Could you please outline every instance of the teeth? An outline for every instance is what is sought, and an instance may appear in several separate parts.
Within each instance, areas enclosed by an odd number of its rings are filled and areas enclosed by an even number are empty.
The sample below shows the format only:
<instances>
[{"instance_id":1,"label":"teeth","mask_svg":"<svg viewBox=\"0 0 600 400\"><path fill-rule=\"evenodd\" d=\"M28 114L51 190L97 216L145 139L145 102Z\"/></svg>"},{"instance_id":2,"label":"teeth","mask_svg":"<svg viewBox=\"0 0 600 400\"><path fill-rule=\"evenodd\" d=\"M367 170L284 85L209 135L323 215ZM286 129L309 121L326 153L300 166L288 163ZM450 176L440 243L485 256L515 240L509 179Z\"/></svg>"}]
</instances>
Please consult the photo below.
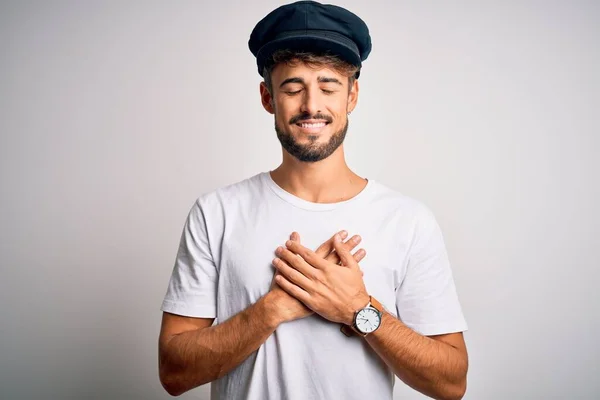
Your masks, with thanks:
<instances>
[{"instance_id":1,"label":"teeth","mask_svg":"<svg viewBox=\"0 0 600 400\"><path fill-rule=\"evenodd\" d=\"M300 125L304 128L320 128L325 126L327 124L323 123L317 123L311 124L307 123L303 123Z\"/></svg>"}]
</instances>

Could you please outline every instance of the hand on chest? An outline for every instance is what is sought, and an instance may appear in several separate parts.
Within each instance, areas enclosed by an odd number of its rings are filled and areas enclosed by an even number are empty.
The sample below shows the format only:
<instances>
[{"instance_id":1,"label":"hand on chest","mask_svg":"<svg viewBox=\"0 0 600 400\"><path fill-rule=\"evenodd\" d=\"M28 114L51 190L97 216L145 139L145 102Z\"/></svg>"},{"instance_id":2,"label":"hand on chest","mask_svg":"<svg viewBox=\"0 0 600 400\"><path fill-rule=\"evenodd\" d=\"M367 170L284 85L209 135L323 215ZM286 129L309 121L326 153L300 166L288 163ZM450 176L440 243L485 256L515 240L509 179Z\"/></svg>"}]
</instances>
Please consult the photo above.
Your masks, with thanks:
<instances>
[{"instance_id":1,"label":"hand on chest","mask_svg":"<svg viewBox=\"0 0 600 400\"><path fill-rule=\"evenodd\" d=\"M333 223L331 229L314 229L314 227L292 227L287 224L282 224L271 229L258 231L250 229L244 231L238 229L228 234L224 239L219 266L220 279L225 279L228 287L235 288L236 291L243 291L251 300L256 300L269 291L275 271L272 261L277 256L275 251L278 246L285 247L285 242L290 239L290 235L294 230L300 234L300 243L305 247L313 251L330 239L338 230ZM360 249L366 250L366 256L359 262L359 266L364 273L363 280L368 291L374 296L378 296L385 305L392 301L394 289L398 284L399 274L399 268L403 262L401 247L393 245L390 235L380 235L363 227L351 227L349 223L347 227L341 227L349 233L345 241L356 235L361 235L361 242L351 250L352 255Z\"/></svg>"}]
</instances>

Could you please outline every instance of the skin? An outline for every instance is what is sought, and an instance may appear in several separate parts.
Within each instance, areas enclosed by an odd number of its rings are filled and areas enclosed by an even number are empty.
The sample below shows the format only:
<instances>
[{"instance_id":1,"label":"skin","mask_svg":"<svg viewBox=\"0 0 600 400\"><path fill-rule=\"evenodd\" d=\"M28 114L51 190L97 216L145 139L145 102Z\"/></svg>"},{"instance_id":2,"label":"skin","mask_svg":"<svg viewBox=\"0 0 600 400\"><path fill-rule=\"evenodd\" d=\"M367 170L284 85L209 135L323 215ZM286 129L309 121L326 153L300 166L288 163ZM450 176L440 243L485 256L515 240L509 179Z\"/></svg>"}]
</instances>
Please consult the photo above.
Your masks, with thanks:
<instances>
[{"instance_id":1,"label":"skin","mask_svg":"<svg viewBox=\"0 0 600 400\"><path fill-rule=\"evenodd\" d=\"M256 303L223 323L211 327L213 319L186 318L164 312L159 344L159 368L161 383L170 394L177 395L222 376L238 365L260 346L280 324L307 316L314 312L333 322L351 324L355 312L366 305L369 300L358 263L366 254L363 248L353 255L350 251L356 244L332 238L314 251L302 246L299 235L294 231L285 246L278 247L273 264L277 270L271 290ZM311 202L330 203L350 199L362 191L368 182L350 170L345 161L343 143L347 130L349 113L357 106L359 88L357 80L349 87L348 78L326 67L316 68L297 63L277 65L272 71L273 92L269 91L263 82L260 86L261 101L266 111L274 115L276 134L282 146L282 164L270 173L273 180L286 191ZM467 353L462 333L425 337L414 332L388 313L384 313L380 329L363 338L400 379L417 390L431 397L441 399L461 399L466 389ZM327 121L326 127L316 129L304 128L297 123Z\"/></svg>"},{"instance_id":2,"label":"skin","mask_svg":"<svg viewBox=\"0 0 600 400\"><path fill-rule=\"evenodd\" d=\"M319 203L330 203L350 199L363 190L368 182L350 170L345 161L343 139L348 121L348 113L353 111L357 104L359 89L358 80L354 81L352 87L348 88L348 78L328 68L315 69L299 63L295 65L279 64L272 70L273 93L271 94L264 83L260 84L261 101L266 111L274 115L277 136L282 146L282 164L271 172L272 179L285 190L308 201ZM318 132L307 132L293 122L298 120L309 121L328 121L327 127ZM288 152L288 143L293 143L296 151ZM303 161L306 157L317 161Z\"/></svg>"}]
</instances>

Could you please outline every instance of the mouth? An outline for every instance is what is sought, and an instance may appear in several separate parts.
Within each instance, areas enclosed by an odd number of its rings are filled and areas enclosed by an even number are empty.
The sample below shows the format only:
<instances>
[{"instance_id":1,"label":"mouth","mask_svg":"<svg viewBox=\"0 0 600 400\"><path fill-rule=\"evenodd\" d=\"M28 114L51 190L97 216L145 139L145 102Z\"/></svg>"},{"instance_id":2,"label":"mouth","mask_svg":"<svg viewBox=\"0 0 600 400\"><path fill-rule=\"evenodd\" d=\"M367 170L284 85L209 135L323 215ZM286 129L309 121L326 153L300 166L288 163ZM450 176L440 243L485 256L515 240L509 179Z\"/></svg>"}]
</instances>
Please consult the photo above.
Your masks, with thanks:
<instances>
[{"instance_id":1,"label":"mouth","mask_svg":"<svg viewBox=\"0 0 600 400\"><path fill-rule=\"evenodd\" d=\"M311 120L309 121L301 121L295 124L297 126L303 131L307 133L317 133L324 129L329 123L330 122L320 120L320 121Z\"/></svg>"}]
</instances>

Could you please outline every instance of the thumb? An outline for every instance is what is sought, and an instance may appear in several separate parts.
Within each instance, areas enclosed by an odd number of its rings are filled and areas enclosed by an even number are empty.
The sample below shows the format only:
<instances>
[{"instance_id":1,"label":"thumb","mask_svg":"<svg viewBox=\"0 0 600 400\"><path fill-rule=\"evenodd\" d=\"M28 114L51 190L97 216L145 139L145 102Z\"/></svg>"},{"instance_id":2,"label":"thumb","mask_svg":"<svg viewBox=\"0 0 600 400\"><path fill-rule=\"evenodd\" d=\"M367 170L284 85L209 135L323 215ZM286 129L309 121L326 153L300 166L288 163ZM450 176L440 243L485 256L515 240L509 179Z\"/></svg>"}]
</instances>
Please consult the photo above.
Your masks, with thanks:
<instances>
[{"instance_id":1,"label":"thumb","mask_svg":"<svg viewBox=\"0 0 600 400\"><path fill-rule=\"evenodd\" d=\"M335 234L333 244L334 244L334 248L336 252L340 258L342 265L345 265L351 268L358 268L358 265L350 251L346 249L342 240L339 234Z\"/></svg>"}]
</instances>

